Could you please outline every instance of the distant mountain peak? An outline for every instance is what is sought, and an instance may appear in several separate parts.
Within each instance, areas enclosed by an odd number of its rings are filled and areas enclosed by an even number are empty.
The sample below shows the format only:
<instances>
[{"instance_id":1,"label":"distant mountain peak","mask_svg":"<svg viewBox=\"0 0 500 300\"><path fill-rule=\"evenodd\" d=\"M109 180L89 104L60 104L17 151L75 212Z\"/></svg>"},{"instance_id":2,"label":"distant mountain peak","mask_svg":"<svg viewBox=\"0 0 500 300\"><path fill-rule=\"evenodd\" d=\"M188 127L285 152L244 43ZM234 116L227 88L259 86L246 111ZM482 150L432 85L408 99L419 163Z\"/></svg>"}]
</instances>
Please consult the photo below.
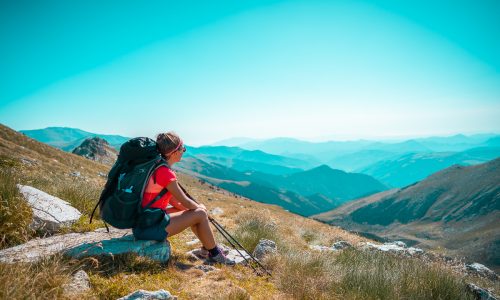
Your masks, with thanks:
<instances>
[{"instance_id":1,"label":"distant mountain peak","mask_svg":"<svg viewBox=\"0 0 500 300\"><path fill-rule=\"evenodd\" d=\"M110 146L108 142L104 139L96 136L85 139L80 146L76 147L72 152L73 153L87 158L92 160L106 164L111 165L116 161L118 153L115 149Z\"/></svg>"}]
</instances>

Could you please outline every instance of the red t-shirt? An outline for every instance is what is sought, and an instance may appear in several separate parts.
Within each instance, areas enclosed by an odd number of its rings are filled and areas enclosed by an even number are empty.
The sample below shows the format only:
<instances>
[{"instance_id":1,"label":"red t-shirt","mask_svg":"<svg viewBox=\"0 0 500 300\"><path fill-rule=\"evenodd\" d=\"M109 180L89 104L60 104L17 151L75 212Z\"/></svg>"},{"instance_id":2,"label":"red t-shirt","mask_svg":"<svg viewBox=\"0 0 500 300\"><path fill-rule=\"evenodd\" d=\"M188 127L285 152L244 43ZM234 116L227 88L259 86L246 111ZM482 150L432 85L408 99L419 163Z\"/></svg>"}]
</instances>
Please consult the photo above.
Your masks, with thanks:
<instances>
[{"instance_id":1,"label":"red t-shirt","mask_svg":"<svg viewBox=\"0 0 500 300\"><path fill-rule=\"evenodd\" d=\"M149 180L144 192L142 202L142 207L146 206L146 205L158 195L162 189L172 182L177 180L176 175L173 170L170 169L165 166L160 166L152 175ZM166 210L167 206L172 196L169 190L166 194L152 205L151 208L158 208ZM156 183L153 181L156 180Z\"/></svg>"}]
</instances>

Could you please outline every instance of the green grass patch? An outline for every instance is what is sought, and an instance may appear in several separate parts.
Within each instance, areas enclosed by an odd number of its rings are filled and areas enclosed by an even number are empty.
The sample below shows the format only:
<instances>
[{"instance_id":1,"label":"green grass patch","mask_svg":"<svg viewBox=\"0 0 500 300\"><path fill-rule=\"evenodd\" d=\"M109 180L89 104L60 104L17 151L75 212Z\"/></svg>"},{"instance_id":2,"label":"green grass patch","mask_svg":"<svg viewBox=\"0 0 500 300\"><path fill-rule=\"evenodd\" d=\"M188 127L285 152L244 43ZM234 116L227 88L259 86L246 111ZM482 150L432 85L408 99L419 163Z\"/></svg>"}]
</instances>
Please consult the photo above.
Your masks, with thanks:
<instances>
[{"instance_id":1,"label":"green grass patch","mask_svg":"<svg viewBox=\"0 0 500 300\"><path fill-rule=\"evenodd\" d=\"M294 298L307 299L325 299L333 297L353 299L474 299L473 295L468 292L464 281L445 268L429 265L419 260L411 258L402 258L386 253L362 251L350 248L339 253L305 252L292 252L284 253L280 256L274 269L276 285L284 292L291 294Z\"/></svg>"},{"instance_id":2,"label":"green grass patch","mask_svg":"<svg viewBox=\"0 0 500 300\"><path fill-rule=\"evenodd\" d=\"M252 252L255 248L260 240L261 239L268 239L276 242L279 248L280 240L281 240L277 232L277 228L276 224L272 222L269 218L265 218L264 216L248 214L242 214L237 216L237 226L235 231L234 236L242 246L249 251Z\"/></svg>"}]
</instances>

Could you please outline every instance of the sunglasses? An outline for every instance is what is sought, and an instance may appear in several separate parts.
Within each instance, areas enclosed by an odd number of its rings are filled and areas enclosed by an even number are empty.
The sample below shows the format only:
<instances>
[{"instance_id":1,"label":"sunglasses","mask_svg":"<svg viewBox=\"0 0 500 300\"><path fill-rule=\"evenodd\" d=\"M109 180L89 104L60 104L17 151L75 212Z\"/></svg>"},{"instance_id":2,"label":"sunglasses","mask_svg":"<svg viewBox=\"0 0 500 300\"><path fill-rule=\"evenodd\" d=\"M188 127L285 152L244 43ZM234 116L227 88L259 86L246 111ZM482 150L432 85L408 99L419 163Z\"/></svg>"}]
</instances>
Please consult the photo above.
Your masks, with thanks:
<instances>
[{"instance_id":1,"label":"sunglasses","mask_svg":"<svg viewBox=\"0 0 500 300\"><path fill-rule=\"evenodd\" d=\"M186 152L186 148L183 144L179 149L179 151L183 152L182 153Z\"/></svg>"}]
</instances>

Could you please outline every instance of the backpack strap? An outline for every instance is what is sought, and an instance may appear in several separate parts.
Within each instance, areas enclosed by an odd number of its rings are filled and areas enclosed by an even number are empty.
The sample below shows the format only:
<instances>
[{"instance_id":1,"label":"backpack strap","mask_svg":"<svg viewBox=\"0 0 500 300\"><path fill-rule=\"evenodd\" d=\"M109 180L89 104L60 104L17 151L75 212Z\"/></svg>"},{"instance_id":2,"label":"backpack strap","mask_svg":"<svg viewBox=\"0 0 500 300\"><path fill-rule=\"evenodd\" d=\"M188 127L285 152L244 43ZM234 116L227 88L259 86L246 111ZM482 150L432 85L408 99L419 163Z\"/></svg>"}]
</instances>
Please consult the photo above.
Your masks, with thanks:
<instances>
[{"instance_id":1,"label":"backpack strap","mask_svg":"<svg viewBox=\"0 0 500 300\"><path fill-rule=\"evenodd\" d=\"M157 196L144 207L143 210L150 208L152 205L165 195L168 191L169 190L165 187L164 187Z\"/></svg>"}]
</instances>

